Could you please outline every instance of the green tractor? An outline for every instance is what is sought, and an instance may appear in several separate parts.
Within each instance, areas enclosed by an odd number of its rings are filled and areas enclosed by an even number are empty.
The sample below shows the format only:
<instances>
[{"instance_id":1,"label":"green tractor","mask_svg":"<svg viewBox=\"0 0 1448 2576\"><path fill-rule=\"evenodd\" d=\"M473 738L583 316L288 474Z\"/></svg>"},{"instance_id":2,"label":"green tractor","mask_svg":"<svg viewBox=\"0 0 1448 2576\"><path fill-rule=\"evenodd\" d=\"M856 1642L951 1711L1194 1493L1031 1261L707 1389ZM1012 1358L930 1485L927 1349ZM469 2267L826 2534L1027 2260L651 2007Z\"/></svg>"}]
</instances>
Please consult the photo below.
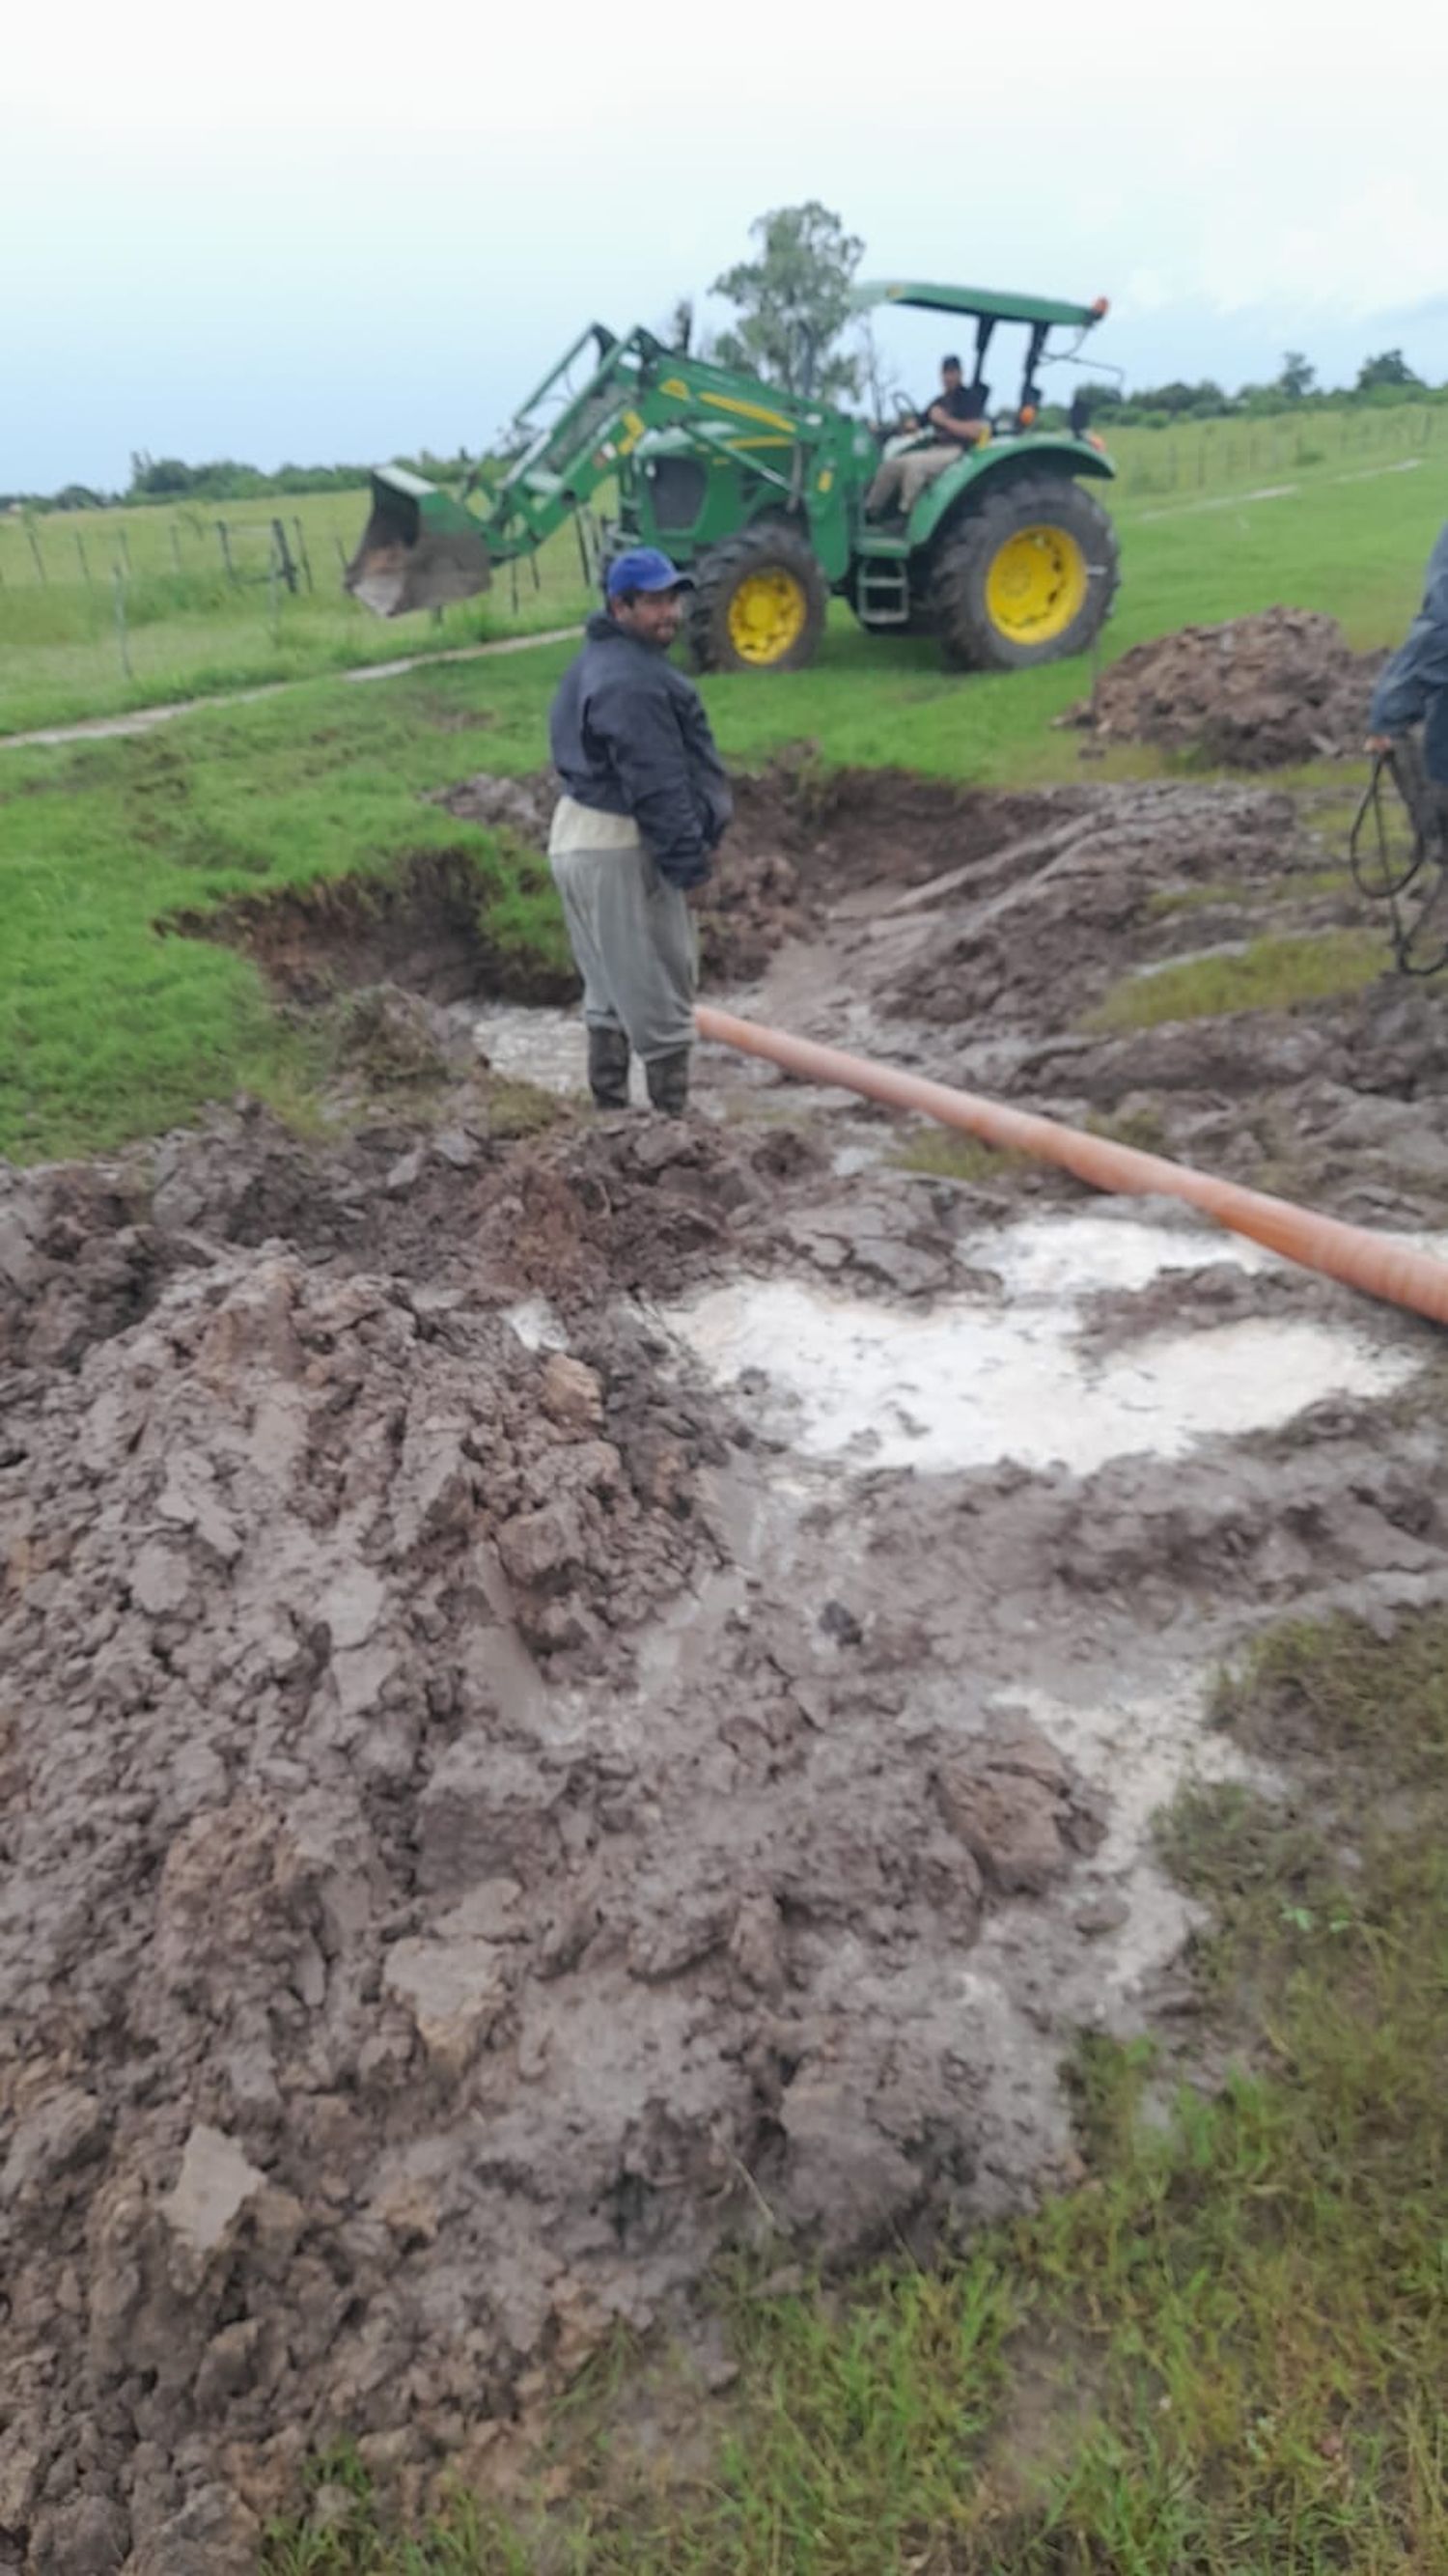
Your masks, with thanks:
<instances>
[{"instance_id":1,"label":"green tractor","mask_svg":"<svg viewBox=\"0 0 1448 2576\"><path fill-rule=\"evenodd\" d=\"M493 567L531 555L570 517L607 490L617 495L607 550L645 543L663 547L694 579L688 634L698 668L792 671L815 656L831 594L844 597L867 630L934 633L952 667L1013 670L1079 653L1107 618L1119 571L1113 523L1087 486L1115 469L1076 408L1065 431L1040 429L1037 375L1053 328L1084 336L1107 310L941 285L893 283L855 290L858 309L886 302L972 320L978 387L998 325L1023 324L1028 336L1019 399L988 418L987 435L931 479L906 512L872 517L868 501L882 458L882 439L861 420L671 347L641 328L619 340L598 324L582 334L512 423L498 477L477 508L393 466L372 476L373 511L345 584L359 599L387 617L460 599L488 587Z\"/></svg>"}]
</instances>

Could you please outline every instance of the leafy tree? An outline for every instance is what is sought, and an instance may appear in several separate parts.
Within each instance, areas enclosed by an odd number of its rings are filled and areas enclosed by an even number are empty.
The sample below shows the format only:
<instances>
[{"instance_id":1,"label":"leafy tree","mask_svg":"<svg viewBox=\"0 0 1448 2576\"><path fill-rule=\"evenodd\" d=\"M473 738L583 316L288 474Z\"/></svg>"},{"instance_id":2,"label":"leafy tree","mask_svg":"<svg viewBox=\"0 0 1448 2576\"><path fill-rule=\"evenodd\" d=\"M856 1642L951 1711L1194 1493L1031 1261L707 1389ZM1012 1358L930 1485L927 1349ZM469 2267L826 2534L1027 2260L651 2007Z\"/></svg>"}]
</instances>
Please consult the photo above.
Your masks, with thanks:
<instances>
[{"instance_id":1,"label":"leafy tree","mask_svg":"<svg viewBox=\"0 0 1448 2576\"><path fill-rule=\"evenodd\" d=\"M1367 358L1359 369L1356 388L1359 394L1383 387L1422 390L1424 381L1406 364L1402 351L1399 347Z\"/></svg>"},{"instance_id":2,"label":"leafy tree","mask_svg":"<svg viewBox=\"0 0 1448 2576\"><path fill-rule=\"evenodd\" d=\"M860 358L842 352L837 344L852 318L848 294L864 248L862 240L844 232L839 216L812 199L803 205L776 210L757 219L750 231L760 246L758 258L737 264L714 282L713 290L739 308L740 322L719 334L714 351L720 362L758 374L799 396L826 402L858 394L861 374Z\"/></svg>"},{"instance_id":3,"label":"leafy tree","mask_svg":"<svg viewBox=\"0 0 1448 2576\"><path fill-rule=\"evenodd\" d=\"M1274 388L1288 404L1300 402L1312 393L1315 387L1316 371L1300 351L1286 351L1284 355L1279 376Z\"/></svg>"}]
</instances>

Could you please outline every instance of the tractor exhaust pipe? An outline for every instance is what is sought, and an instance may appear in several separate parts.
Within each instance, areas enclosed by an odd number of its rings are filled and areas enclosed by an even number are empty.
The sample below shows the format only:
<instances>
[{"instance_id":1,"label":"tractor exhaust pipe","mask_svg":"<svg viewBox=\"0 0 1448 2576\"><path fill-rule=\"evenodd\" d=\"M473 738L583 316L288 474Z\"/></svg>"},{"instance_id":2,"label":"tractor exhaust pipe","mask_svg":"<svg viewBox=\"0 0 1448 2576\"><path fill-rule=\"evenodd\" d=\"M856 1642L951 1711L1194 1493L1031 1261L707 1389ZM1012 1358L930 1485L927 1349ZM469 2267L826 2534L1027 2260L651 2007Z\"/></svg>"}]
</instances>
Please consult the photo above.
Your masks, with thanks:
<instances>
[{"instance_id":1,"label":"tractor exhaust pipe","mask_svg":"<svg viewBox=\"0 0 1448 2576\"><path fill-rule=\"evenodd\" d=\"M387 618L443 606L476 595L490 587L491 569L487 543L468 512L447 494L396 466L371 475L371 512L359 546L344 574L344 588L375 614Z\"/></svg>"}]
</instances>

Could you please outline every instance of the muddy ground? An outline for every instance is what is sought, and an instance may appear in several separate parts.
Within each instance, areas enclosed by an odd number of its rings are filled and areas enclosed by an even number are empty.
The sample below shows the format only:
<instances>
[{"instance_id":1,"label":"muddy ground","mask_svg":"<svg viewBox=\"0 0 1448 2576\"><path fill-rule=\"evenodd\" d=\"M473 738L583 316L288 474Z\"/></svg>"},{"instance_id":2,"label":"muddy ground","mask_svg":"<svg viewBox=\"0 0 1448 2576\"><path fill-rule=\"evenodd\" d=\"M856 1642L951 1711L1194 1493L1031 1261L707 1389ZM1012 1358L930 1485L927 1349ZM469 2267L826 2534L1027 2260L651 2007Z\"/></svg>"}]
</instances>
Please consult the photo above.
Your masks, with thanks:
<instances>
[{"instance_id":1,"label":"muddy ground","mask_svg":"<svg viewBox=\"0 0 1448 2576\"><path fill-rule=\"evenodd\" d=\"M1100 676L1092 695L1063 721L1088 727L1099 739L1143 742L1239 769L1257 770L1360 754L1366 733L1371 692L1386 655L1353 653L1335 619L1317 612L1276 607L1256 615L1212 626L1190 627L1131 649Z\"/></svg>"},{"instance_id":2,"label":"muddy ground","mask_svg":"<svg viewBox=\"0 0 1448 2576\"><path fill-rule=\"evenodd\" d=\"M1353 1603L1377 1620L1448 1591L1440 1342L1428 1327L1232 1249L1191 1219L1090 1201L1065 1180L1012 1166L908 1169L912 1136L859 1104L711 1055L686 1125L629 1116L515 1134L518 1074L577 1080L571 1025L500 994L444 874L381 912L364 888L233 922L296 1008L365 981L345 1135L304 1146L246 1104L116 1163L7 1174L0 1189L0 1994L0 2563L68 2576L245 2571L308 2446L347 2430L403 2501L493 2464L615 2320L664 2325L715 2371L702 2284L721 2249L742 2241L838 2264L884 2245L930 2245L1082 2170L1058 2065L1081 2027L1161 2024L1191 2067L1190 1911L1153 1862L1148 1817L1186 1776L1239 1761L1200 1716L1217 1657L1283 1612ZM1361 919L1299 808L1277 791L1168 783L992 799L889 776L822 780L806 761L748 789L705 939L742 1008L1080 1118L1378 1224L1430 1233L1448 1224L1448 1035L1441 996L1390 981L1309 1009L1102 1037L1082 1025L1119 976L1279 926L1329 930ZM492 782L469 808L535 836L533 791Z\"/></svg>"}]
</instances>

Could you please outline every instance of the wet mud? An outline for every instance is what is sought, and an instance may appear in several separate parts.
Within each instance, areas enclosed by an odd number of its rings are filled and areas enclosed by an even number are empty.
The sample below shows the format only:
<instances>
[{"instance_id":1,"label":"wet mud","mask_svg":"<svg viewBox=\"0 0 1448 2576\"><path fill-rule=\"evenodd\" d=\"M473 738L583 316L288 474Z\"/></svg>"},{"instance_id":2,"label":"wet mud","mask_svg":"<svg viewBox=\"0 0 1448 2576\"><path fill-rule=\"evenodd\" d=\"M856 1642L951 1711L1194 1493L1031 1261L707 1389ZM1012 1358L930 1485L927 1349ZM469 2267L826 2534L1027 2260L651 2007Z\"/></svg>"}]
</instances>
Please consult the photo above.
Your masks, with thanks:
<instances>
[{"instance_id":1,"label":"wet mud","mask_svg":"<svg viewBox=\"0 0 1448 2576\"><path fill-rule=\"evenodd\" d=\"M1081 2027L1189 2026L1192 1910L1156 1864L1149 1819L1186 1779L1240 1767L1272 1794L1274 1747L1235 1753L1203 1716L1218 1658L1269 1617L1342 1605L1382 1618L1448 1592L1438 1337L1152 1204L1119 1208L1000 1162L954 1168L935 1138L707 1054L689 1121L565 1114L537 1137L508 1135L469 1031L479 983L434 982L447 872L331 965L385 991L376 1009L436 1052L426 1118L402 1088L356 1099L345 1134L302 1143L251 1106L112 1162L0 1174L0 2566L158 2576L251 2569L263 2517L293 2501L306 2449L346 2432L403 2505L490 2465L617 2321L690 2335L711 2264L741 2242L842 2265L883 2246L931 2247L1082 2172L1060 2062ZM718 892L740 1007L1062 1112L1151 1126L1153 1143L1259 1180L1274 1157L1335 1208L1431 1236L1448 1225L1448 1046L1439 998L1389 982L1309 1008L1104 1037L1081 1024L1104 989L1182 941L1168 894L1230 879L1236 919L1335 920L1310 832L1287 798L1190 782L992 799L909 780L822 784L805 764L748 790ZM301 999L318 916L267 927L273 971ZM484 1048L501 1064L520 997L493 995Z\"/></svg>"}]
</instances>

